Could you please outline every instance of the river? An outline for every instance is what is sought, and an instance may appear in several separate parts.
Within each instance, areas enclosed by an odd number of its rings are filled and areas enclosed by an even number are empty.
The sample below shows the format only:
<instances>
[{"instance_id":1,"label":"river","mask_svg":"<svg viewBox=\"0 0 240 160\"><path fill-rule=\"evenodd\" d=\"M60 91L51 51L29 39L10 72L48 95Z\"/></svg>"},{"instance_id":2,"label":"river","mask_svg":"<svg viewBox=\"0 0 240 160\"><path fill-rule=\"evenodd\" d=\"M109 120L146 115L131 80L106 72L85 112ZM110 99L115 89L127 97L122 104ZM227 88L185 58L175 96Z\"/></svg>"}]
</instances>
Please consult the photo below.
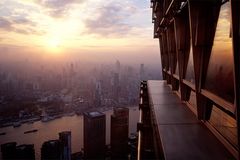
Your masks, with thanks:
<instances>
[{"instance_id":1,"label":"river","mask_svg":"<svg viewBox=\"0 0 240 160\"><path fill-rule=\"evenodd\" d=\"M18 145L23 144L34 144L36 160L40 160L41 151L41 146L44 141L55 139L58 139L58 133L64 131L71 131L72 139L72 153L79 152L83 146L83 116L73 115L75 116L64 117L53 120L48 122L44 122L38 121L31 124L22 124L20 127L14 128L12 126L8 127L0 128L0 132L6 132L6 135L0 135L0 145L8 142L17 142ZM137 107L129 107L129 133L136 133L137 123L139 119L139 112ZM112 113L112 110L103 112L106 114L106 144L110 144L110 117ZM24 132L30 130L34 129L38 129L38 132L24 134ZM0 158L1 160L1 155Z\"/></svg>"}]
</instances>

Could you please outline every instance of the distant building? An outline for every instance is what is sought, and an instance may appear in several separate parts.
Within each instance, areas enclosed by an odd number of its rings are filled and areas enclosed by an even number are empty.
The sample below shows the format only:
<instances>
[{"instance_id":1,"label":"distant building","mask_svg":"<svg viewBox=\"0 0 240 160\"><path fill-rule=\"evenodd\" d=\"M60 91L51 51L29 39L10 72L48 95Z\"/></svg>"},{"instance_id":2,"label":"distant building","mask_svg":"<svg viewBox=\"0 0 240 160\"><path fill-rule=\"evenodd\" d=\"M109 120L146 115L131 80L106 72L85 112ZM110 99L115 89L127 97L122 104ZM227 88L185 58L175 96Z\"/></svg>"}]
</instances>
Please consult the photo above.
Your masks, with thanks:
<instances>
[{"instance_id":1,"label":"distant building","mask_svg":"<svg viewBox=\"0 0 240 160\"><path fill-rule=\"evenodd\" d=\"M102 94L102 85L101 81L96 81L95 89L94 98L94 103L95 107L100 107L102 104L101 100Z\"/></svg>"},{"instance_id":2,"label":"distant building","mask_svg":"<svg viewBox=\"0 0 240 160\"><path fill-rule=\"evenodd\" d=\"M100 112L87 112L85 113L84 114L84 158L87 159L104 159L105 153L106 132L106 115Z\"/></svg>"},{"instance_id":3,"label":"distant building","mask_svg":"<svg viewBox=\"0 0 240 160\"><path fill-rule=\"evenodd\" d=\"M113 75L112 90L113 99L114 99L118 104L119 100L120 86L119 73L114 73Z\"/></svg>"},{"instance_id":4,"label":"distant building","mask_svg":"<svg viewBox=\"0 0 240 160\"><path fill-rule=\"evenodd\" d=\"M114 108L114 112L112 116L111 114L111 146L112 158L115 159L125 159L127 158L128 150L128 141L129 123L129 109L127 108L123 108L118 107L120 108Z\"/></svg>"},{"instance_id":5,"label":"distant building","mask_svg":"<svg viewBox=\"0 0 240 160\"><path fill-rule=\"evenodd\" d=\"M64 132L60 132L59 135L59 139L61 146L61 160L71 160L71 133L70 131L66 131Z\"/></svg>"},{"instance_id":6,"label":"distant building","mask_svg":"<svg viewBox=\"0 0 240 160\"><path fill-rule=\"evenodd\" d=\"M121 61L117 60L115 65L116 67L116 73L120 74L121 64L120 66L120 62Z\"/></svg>"},{"instance_id":7,"label":"distant building","mask_svg":"<svg viewBox=\"0 0 240 160\"><path fill-rule=\"evenodd\" d=\"M32 144L25 144L17 146L17 143L15 142L9 142L11 143L6 143L1 145L2 159L4 160L8 160L10 159L15 160L13 159L35 160L35 154L34 145Z\"/></svg>"},{"instance_id":8,"label":"distant building","mask_svg":"<svg viewBox=\"0 0 240 160\"><path fill-rule=\"evenodd\" d=\"M60 159L61 152L61 148L60 141L58 140L49 140L51 141L47 141L43 143L41 150L41 160L46 160L53 159L57 160Z\"/></svg>"},{"instance_id":9,"label":"distant building","mask_svg":"<svg viewBox=\"0 0 240 160\"><path fill-rule=\"evenodd\" d=\"M140 73L139 71L140 76L140 80L145 80L145 75L144 64L140 64Z\"/></svg>"}]
</instances>

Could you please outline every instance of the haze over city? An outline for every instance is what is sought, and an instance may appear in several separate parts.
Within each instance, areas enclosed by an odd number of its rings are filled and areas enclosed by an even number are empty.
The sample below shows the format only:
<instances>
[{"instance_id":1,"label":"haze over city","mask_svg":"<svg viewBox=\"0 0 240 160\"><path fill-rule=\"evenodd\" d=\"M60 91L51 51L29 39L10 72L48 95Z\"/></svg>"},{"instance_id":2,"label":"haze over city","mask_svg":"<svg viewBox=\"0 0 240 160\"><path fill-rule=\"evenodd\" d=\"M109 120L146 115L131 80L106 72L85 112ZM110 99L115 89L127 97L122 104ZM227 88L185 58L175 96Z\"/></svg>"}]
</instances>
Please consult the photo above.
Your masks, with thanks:
<instances>
[{"instance_id":1,"label":"haze over city","mask_svg":"<svg viewBox=\"0 0 240 160\"><path fill-rule=\"evenodd\" d=\"M0 140L1 150L0 159L56 159L73 160L81 158L89 159L91 155L97 158L115 156L125 158L131 155L132 159L136 159L137 136L136 132L139 115L137 108L139 100L139 87L141 80L150 79L161 79L161 69L158 41L153 40L152 33L151 11L147 1L131 0L127 1L115 0L104 1L100 0L0 0ZM95 152L100 149L91 149L92 144L101 148L100 153ZM88 117L89 124L84 119ZM100 119L94 122L99 115ZM112 152L109 147L111 142ZM97 142L93 137L101 141ZM8 150L9 146L14 148Z\"/></svg>"}]
</instances>

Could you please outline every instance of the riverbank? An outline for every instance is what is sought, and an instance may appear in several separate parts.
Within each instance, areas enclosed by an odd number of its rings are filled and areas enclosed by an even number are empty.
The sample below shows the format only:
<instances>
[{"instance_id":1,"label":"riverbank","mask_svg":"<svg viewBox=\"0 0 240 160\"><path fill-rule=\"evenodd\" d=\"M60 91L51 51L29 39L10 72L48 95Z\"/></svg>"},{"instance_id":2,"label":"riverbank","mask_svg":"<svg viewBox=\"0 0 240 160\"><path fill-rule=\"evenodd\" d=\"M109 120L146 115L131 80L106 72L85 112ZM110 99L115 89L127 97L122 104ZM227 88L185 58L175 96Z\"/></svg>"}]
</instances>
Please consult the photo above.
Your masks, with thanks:
<instances>
[{"instance_id":1,"label":"riverbank","mask_svg":"<svg viewBox=\"0 0 240 160\"><path fill-rule=\"evenodd\" d=\"M11 142L17 142L17 144L34 144L35 152L36 156L36 160L40 160L41 148L44 141L58 139L58 133L64 131L71 131L72 135L72 153L79 152L83 146L83 116L81 115L77 116L76 114L73 116L66 116L47 122L37 121L33 123L23 123L20 127L14 128L11 126L3 128L0 128L0 133L5 132L5 135L0 136L0 144ZM139 119L139 114L138 107L129 107L129 135L136 132L136 125ZM106 144L110 144L110 121L112 113L111 109L104 112L106 115ZM39 131L28 134L24 134L25 131L33 130L36 129Z\"/></svg>"},{"instance_id":2,"label":"riverbank","mask_svg":"<svg viewBox=\"0 0 240 160\"><path fill-rule=\"evenodd\" d=\"M73 111L66 113L60 113L52 115L39 116L35 116L25 119L15 119L9 122L7 122L0 124L0 128L8 127L12 126L16 128L16 127L20 127L22 124L29 123L33 123L38 121L47 122L60 118L68 116L75 116L73 115L81 116L84 112L89 111L97 111L103 112L114 109L112 108L114 107L103 107L101 108L91 108L80 111ZM129 106L129 108L136 107L134 106Z\"/></svg>"}]
</instances>

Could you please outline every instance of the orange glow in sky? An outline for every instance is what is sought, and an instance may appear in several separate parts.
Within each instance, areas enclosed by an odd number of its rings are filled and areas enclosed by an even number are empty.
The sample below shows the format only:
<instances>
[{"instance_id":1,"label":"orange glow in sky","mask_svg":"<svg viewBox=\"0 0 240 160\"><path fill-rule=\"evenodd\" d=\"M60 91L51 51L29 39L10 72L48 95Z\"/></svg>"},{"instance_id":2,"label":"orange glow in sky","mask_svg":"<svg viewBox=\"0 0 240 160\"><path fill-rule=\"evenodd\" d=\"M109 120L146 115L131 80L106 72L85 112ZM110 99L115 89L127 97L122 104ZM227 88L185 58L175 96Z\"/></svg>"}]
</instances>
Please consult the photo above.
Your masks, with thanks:
<instances>
[{"instance_id":1,"label":"orange glow in sky","mask_svg":"<svg viewBox=\"0 0 240 160\"><path fill-rule=\"evenodd\" d=\"M143 54L159 56L158 41L152 39L151 9L149 7L148 1L130 0L125 1L117 0L101 1L103 0L0 0L0 48L7 48L11 51L11 47L21 46L22 50L25 47L29 48L34 52L44 51L49 54L65 54L73 52L75 53L82 54L86 57L90 53L108 53L114 54L114 52L122 53L126 55L137 54ZM148 53L153 51L153 53Z\"/></svg>"}]
</instances>

